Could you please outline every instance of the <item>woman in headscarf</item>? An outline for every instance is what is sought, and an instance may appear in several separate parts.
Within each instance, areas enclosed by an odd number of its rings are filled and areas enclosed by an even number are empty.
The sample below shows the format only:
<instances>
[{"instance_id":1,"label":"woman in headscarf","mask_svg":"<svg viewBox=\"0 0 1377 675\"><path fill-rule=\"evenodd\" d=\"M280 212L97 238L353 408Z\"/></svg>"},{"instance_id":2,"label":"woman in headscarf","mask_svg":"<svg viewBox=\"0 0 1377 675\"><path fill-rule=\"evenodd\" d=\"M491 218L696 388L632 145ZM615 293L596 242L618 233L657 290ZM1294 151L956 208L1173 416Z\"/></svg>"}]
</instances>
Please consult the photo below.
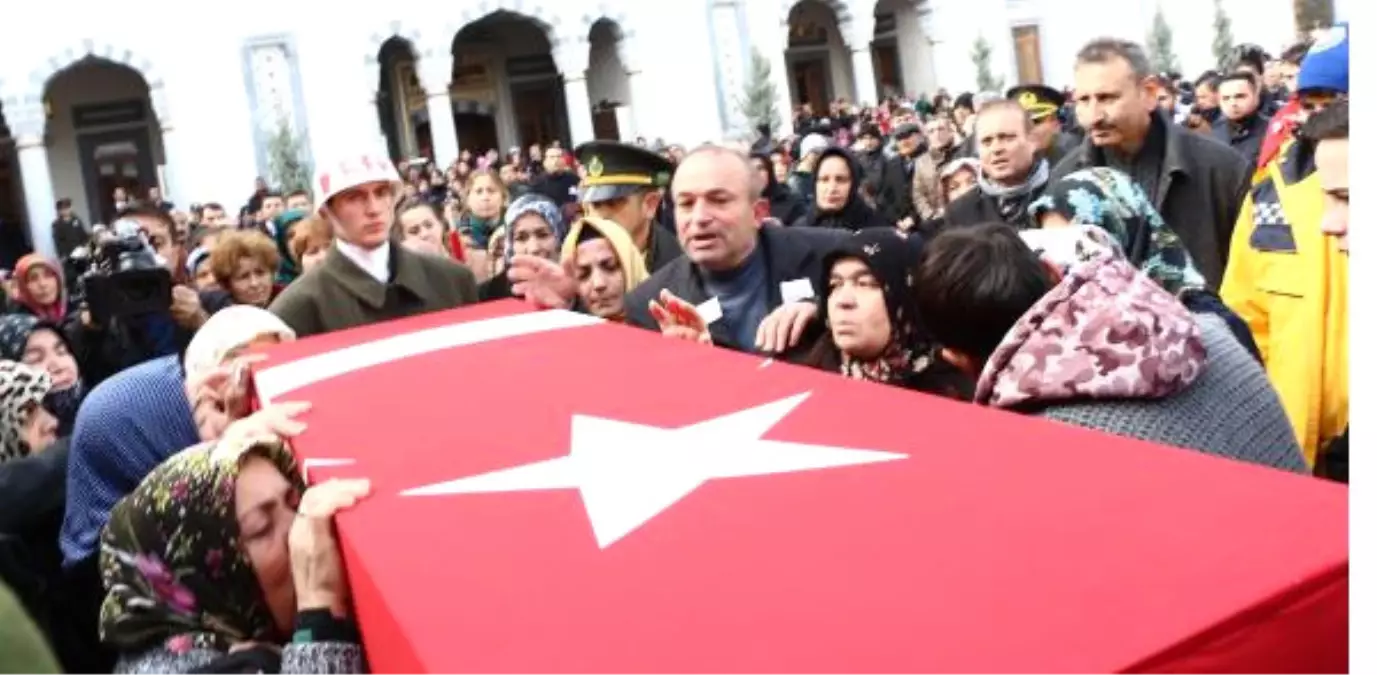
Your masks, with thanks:
<instances>
[{"instance_id":1,"label":"woman in headscarf","mask_svg":"<svg viewBox=\"0 0 1377 675\"><path fill-rule=\"evenodd\" d=\"M0 315L0 359L16 361L45 372L51 380L52 387L43 405L59 420L59 436L67 436L72 432L77 412L86 392L74 351L68 337L56 323L27 315Z\"/></svg>"},{"instance_id":2,"label":"woman in headscarf","mask_svg":"<svg viewBox=\"0 0 1377 675\"><path fill-rule=\"evenodd\" d=\"M279 439L252 431L230 430L223 440L183 451L156 468L114 509L101 537L100 571L107 593L99 615L102 641L119 651L116 673L242 672L297 673L361 673L365 667L357 626L348 613L348 591L331 527L332 516L368 494L368 481L328 481L308 490L291 455ZM241 421L253 425L257 416Z\"/></svg>"},{"instance_id":3,"label":"woman in headscarf","mask_svg":"<svg viewBox=\"0 0 1377 675\"><path fill-rule=\"evenodd\" d=\"M120 373L92 391L78 413L72 443L66 514L61 539L67 567L80 565L95 553L97 536L115 502L130 492L152 469L168 457L192 445L219 437L234 418L243 413L246 400L243 379L247 348L296 339L292 330L276 316L255 306L239 305L220 311L209 319L185 350L185 365L175 356L155 359Z\"/></svg>"},{"instance_id":4,"label":"woman in headscarf","mask_svg":"<svg viewBox=\"0 0 1377 675\"><path fill-rule=\"evenodd\" d=\"M16 303L20 312L31 314L39 318L61 323L68 317L68 295L63 279L63 271L57 263L36 253L26 255L19 260L12 276Z\"/></svg>"},{"instance_id":5,"label":"woman in headscarf","mask_svg":"<svg viewBox=\"0 0 1377 675\"><path fill-rule=\"evenodd\" d=\"M290 244L292 240L295 226L311 214L308 210L299 208L286 211L276 217L274 223L273 237L278 251L279 266L275 274L275 283L280 286L285 286L293 281L302 273L296 259L292 256Z\"/></svg>"},{"instance_id":6,"label":"woman in headscarf","mask_svg":"<svg viewBox=\"0 0 1377 675\"><path fill-rule=\"evenodd\" d=\"M514 201L507 209L504 219L505 224L504 261L509 264L514 255L528 255L558 262L560 249L566 233L565 222L557 205L541 194L529 194ZM513 297L510 282L505 274L497 274L479 286L480 299L489 300Z\"/></svg>"},{"instance_id":7,"label":"woman in headscarf","mask_svg":"<svg viewBox=\"0 0 1377 675\"><path fill-rule=\"evenodd\" d=\"M1127 260L1192 311L1214 314L1224 320L1241 345L1260 360L1260 353L1246 323L1226 306L1215 292L1210 290L1178 235L1166 224L1141 187L1123 172L1107 167L1093 167L1076 171L1051 184L1028 207L1029 217L1042 229L1082 225L1095 226L1107 232L1115 241Z\"/></svg>"},{"instance_id":8,"label":"woman in headscarf","mask_svg":"<svg viewBox=\"0 0 1377 675\"><path fill-rule=\"evenodd\" d=\"M574 222L563 244L560 259L575 270L580 306L588 313L611 321L622 321L625 315L624 296L648 277L643 258L628 233L618 223L602 218L586 216Z\"/></svg>"},{"instance_id":9,"label":"woman in headscarf","mask_svg":"<svg viewBox=\"0 0 1377 675\"><path fill-rule=\"evenodd\" d=\"M864 177L861 165L848 150L837 147L828 147L819 153L811 191L815 199L808 214L794 225L857 231L868 228L894 228L894 223L887 223L871 205L866 202L860 190Z\"/></svg>"},{"instance_id":10,"label":"woman in headscarf","mask_svg":"<svg viewBox=\"0 0 1377 675\"><path fill-rule=\"evenodd\" d=\"M973 382L940 359L921 322L916 306L912 272L920 253L917 238L904 236L891 229L871 229L857 233L823 259L819 318L826 329L804 361L805 365L842 374L849 378L876 382L958 398L968 398Z\"/></svg>"},{"instance_id":11,"label":"woman in headscarf","mask_svg":"<svg viewBox=\"0 0 1377 675\"><path fill-rule=\"evenodd\" d=\"M55 418L46 411L42 402L51 395L52 379L42 370L4 359L0 364L0 579L16 590L29 616L37 623L67 672L107 672L114 660L100 649L94 622L81 619L91 617L98 599L93 589L70 583L63 573L58 538L64 512L69 439L60 436Z\"/></svg>"}]
</instances>

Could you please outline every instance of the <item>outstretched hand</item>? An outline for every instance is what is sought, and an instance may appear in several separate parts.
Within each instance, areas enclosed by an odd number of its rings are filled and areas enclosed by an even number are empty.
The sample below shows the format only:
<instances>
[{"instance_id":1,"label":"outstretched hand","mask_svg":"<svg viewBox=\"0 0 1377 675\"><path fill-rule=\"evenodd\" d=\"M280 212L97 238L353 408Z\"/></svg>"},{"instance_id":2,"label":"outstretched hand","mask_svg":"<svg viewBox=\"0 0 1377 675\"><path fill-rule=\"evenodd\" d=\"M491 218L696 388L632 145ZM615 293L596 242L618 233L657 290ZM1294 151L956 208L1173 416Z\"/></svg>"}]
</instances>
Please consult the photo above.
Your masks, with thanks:
<instances>
[{"instance_id":1,"label":"outstretched hand","mask_svg":"<svg viewBox=\"0 0 1377 675\"><path fill-rule=\"evenodd\" d=\"M506 273L511 283L513 295L523 297L540 309L568 309L573 307L578 291L576 276L572 260L566 260L562 265L544 258L527 255L514 255Z\"/></svg>"},{"instance_id":2,"label":"outstretched hand","mask_svg":"<svg viewBox=\"0 0 1377 675\"><path fill-rule=\"evenodd\" d=\"M649 311L665 337L679 339L706 344L711 344L711 337L706 321L694 306L676 296L666 289L660 291L659 300L650 300Z\"/></svg>"}]
</instances>

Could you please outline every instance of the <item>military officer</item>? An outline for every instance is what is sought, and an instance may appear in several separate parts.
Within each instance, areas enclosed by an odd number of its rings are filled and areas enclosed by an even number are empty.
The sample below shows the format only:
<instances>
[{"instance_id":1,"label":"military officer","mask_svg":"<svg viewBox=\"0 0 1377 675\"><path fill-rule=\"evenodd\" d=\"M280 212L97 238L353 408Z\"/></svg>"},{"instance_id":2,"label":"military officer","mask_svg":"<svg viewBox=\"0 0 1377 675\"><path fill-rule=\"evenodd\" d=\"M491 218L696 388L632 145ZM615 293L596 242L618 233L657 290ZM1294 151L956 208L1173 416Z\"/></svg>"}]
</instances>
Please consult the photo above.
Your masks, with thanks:
<instances>
[{"instance_id":1,"label":"military officer","mask_svg":"<svg viewBox=\"0 0 1377 675\"><path fill-rule=\"evenodd\" d=\"M644 257L646 266L652 274L682 254L682 249L674 234L656 226L656 217L673 170L672 164L659 155L639 146L611 141L592 141L575 148L575 155L585 171L580 198L588 212L618 223L629 233Z\"/></svg>"},{"instance_id":2,"label":"military officer","mask_svg":"<svg viewBox=\"0 0 1377 675\"><path fill-rule=\"evenodd\" d=\"M1031 135L1043 157L1054 167L1078 143L1071 135L1063 132L1058 112L1066 104L1066 98L1062 93L1048 86L1032 84L1013 87L1007 93L1007 98L1016 102L1027 111L1034 125Z\"/></svg>"}]
</instances>

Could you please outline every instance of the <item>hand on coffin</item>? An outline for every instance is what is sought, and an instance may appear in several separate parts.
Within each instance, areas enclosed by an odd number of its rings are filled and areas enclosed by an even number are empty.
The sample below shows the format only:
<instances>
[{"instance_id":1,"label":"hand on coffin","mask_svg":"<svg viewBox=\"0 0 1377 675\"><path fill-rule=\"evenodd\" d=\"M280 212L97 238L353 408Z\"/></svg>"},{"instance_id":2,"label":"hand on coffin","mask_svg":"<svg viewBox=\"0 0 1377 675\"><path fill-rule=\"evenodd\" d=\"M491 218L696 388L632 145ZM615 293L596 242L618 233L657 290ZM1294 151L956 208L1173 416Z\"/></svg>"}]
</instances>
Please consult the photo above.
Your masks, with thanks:
<instances>
[{"instance_id":1,"label":"hand on coffin","mask_svg":"<svg viewBox=\"0 0 1377 675\"><path fill-rule=\"evenodd\" d=\"M244 416L248 410L248 386L249 366L267 357L261 354L249 354L231 359L208 371L187 375L186 392L200 436L204 442L220 438L232 422Z\"/></svg>"},{"instance_id":2,"label":"hand on coffin","mask_svg":"<svg viewBox=\"0 0 1377 675\"><path fill-rule=\"evenodd\" d=\"M219 441L229 447L246 447L258 440L285 440L296 436L305 431L306 425L294 418L310 410L311 404L303 402L283 402L269 405L249 416L233 422L225 430Z\"/></svg>"},{"instance_id":3,"label":"hand on coffin","mask_svg":"<svg viewBox=\"0 0 1377 675\"><path fill-rule=\"evenodd\" d=\"M572 259L562 264L534 256L517 254L513 258L506 273L512 285L513 295L523 297L541 309L569 309L573 306L577 297L578 288Z\"/></svg>"},{"instance_id":4,"label":"hand on coffin","mask_svg":"<svg viewBox=\"0 0 1377 675\"><path fill-rule=\"evenodd\" d=\"M757 331L756 346L761 352L779 354L797 346L809 324L816 319L819 311L818 306L814 301L804 300L784 304L777 308L763 319Z\"/></svg>"},{"instance_id":5,"label":"hand on coffin","mask_svg":"<svg viewBox=\"0 0 1377 675\"><path fill-rule=\"evenodd\" d=\"M298 611L328 609L336 616L341 618L347 615L349 595L333 525L333 518L336 513L353 506L370 493L371 485L367 479L331 479L310 488L303 494L297 512L297 516L290 529L288 541Z\"/></svg>"},{"instance_id":6,"label":"hand on coffin","mask_svg":"<svg viewBox=\"0 0 1377 675\"><path fill-rule=\"evenodd\" d=\"M662 289L658 300L652 300L649 304L649 311L665 337L707 344L711 344L711 336L706 322L694 306L676 296L666 289Z\"/></svg>"}]
</instances>

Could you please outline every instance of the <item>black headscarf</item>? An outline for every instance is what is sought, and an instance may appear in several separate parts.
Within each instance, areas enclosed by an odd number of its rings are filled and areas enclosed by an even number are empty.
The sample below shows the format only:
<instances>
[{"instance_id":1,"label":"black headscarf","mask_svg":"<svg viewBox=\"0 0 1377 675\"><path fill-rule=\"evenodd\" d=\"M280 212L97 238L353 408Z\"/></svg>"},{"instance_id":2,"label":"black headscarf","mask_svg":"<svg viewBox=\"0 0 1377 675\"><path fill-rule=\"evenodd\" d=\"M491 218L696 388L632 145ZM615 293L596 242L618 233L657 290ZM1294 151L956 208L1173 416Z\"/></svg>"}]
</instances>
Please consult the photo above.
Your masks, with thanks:
<instances>
[{"instance_id":1,"label":"black headscarf","mask_svg":"<svg viewBox=\"0 0 1377 675\"><path fill-rule=\"evenodd\" d=\"M845 205L838 211L821 211L815 200L809 207L809 214L800 224L808 226L856 231L871 228L883 228L892 229L894 225L885 221L861 195L861 189L865 176L864 168L855 156L847 149L836 147L828 147L821 152L815 169L811 177L814 187L814 195L818 194L816 186L822 163L830 157L842 157L851 171L851 186Z\"/></svg>"},{"instance_id":2,"label":"black headscarf","mask_svg":"<svg viewBox=\"0 0 1377 675\"><path fill-rule=\"evenodd\" d=\"M881 285L892 333L890 343L879 357L865 362L846 360L833 342L830 331L825 332L804 362L817 368L839 373L848 378L867 380L964 400L970 400L974 385L969 377L939 357L938 348L923 325L917 308L913 269L921 255L922 239L914 234L905 235L892 228L859 231L823 259L820 286L823 290L819 312L821 323L827 324L831 268L840 260L851 258L864 262Z\"/></svg>"}]
</instances>

